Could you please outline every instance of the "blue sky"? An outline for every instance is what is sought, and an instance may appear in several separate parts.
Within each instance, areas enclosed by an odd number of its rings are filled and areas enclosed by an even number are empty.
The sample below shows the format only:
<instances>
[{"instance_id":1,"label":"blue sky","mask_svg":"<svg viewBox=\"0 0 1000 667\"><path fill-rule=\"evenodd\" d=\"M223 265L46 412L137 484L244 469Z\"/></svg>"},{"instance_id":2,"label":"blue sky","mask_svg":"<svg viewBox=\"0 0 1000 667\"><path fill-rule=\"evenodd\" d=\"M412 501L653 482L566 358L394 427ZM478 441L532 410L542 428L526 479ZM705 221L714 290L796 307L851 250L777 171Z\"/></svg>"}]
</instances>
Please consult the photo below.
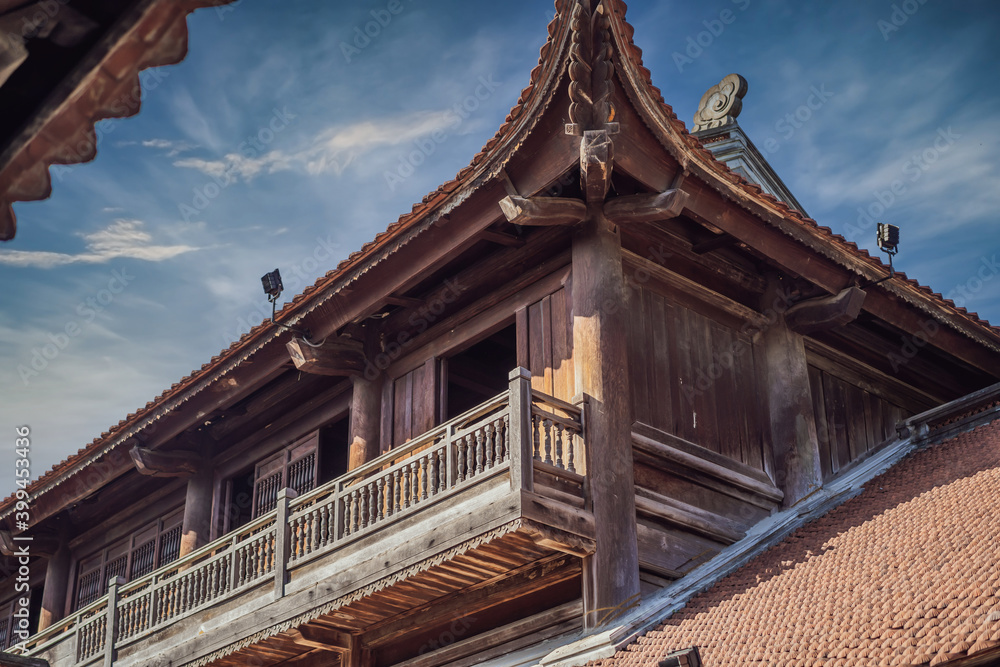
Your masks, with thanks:
<instances>
[{"instance_id":1,"label":"blue sky","mask_svg":"<svg viewBox=\"0 0 1000 667\"><path fill-rule=\"evenodd\" d=\"M467 164L501 124L536 63L553 4L513 0L502 5L452 0L402 0L399 14L386 13L390 1L352 2L239 0L233 7L201 9L189 18L190 52L184 63L147 73L140 115L101 122L98 156L91 164L54 168L54 195L44 202L17 204L18 238L0 246L0 278L8 287L0 306L0 367L4 429L27 423L33 431L33 476L38 476L216 354L267 314L259 277L280 267L289 299ZM874 230L865 212L902 227L902 249L895 265L994 322L1000 322L999 251L1000 94L994 79L1000 68L1000 5L994 2L874 1L788 3L759 0L633 1L628 13L654 81L688 126L703 92L733 71L750 81L740 123L771 163L812 217L866 247L873 247ZM0 491L13 488L12 447L0 448ZM368 43L354 38L378 16L385 23ZM413 169L400 163L416 149L427 159Z\"/></svg>"}]
</instances>

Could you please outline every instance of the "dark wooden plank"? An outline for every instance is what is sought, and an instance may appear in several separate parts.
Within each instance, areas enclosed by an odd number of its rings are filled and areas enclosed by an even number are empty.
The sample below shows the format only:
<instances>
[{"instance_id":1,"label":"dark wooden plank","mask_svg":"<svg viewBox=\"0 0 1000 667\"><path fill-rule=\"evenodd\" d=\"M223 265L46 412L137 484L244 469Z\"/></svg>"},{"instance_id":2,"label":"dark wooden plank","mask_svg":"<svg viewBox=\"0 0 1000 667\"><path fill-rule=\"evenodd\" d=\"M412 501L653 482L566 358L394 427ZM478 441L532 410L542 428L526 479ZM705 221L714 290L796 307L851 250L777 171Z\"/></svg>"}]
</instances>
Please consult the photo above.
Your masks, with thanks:
<instances>
[{"instance_id":1,"label":"dark wooden plank","mask_svg":"<svg viewBox=\"0 0 1000 667\"><path fill-rule=\"evenodd\" d=\"M749 335L743 337L745 343L749 350L748 354L752 361L748 370L751 375L751 384L753 390L748 403L748 426L755 453L762 461L761 468L772 481L776 479L775 475L773 438L769 426L766 384L762 349L758 344L754 343Z\"/></svg>"},{"instance_id":2,"label":"dark wooden plank","mask_svg":"<svg viewBox=\"0 0 1000 667\"><path fill-rule=\"evenodd\" d=\"M823 378L824 391L827 407L827 418L829 431L831 435L831 471L835 474L850 461L850 451L849 438L847 430L847 408L845 383L825 372Z\"/></svg>"},{"instance_id":3,"label":"dark wooden plank","mask_svg":"<svg viewBox=\"0 0 1000 667\"><path fill-rule=\"evenodd\" d=\"M628 316L627 321L628 327L627 342L630 385L629 389L632 409L632 420L637 421L644 421L648 423L656 423L650 418L648 405L649 393L647 387L647 369L651 364L646 355L647 346L645 340L644 323L643 292L641 288L629 291Z\"/></svg>"},{"instance_id":4,"label":"dark wooden plank","mask_svg":"<svg viewBox=\"0 0 1000 667\"><path fill-rule=\"evenodd\" d=\"M552 324L552 311L551 296L546 296L541 301L541 321L543 365L542 369L544 377L543 391L554 396Z\"/></svg>"},{"instance_id":5,"label":"dark wooden plank","mask_svg":"<svg viewBox=\"0 0 1000 667\"><path fill-rule=\"evenodd\" d=\"M832 437L827 419L827 413L823 388L823 372L814 366L809 366L810 389L813 402L814 417L816 425L822 473L824 481L832 475L831 450Z\"/></svg>"},{"instance_id":6,"label":"dark wooden plank","mask_svg":"<svg viewBox=\"0 0 1000 667\"><path fill-rule=\"evenodd\" d=\"M864 390L844 382L847 404L847 427L849 446L850 460L854 461L867 450L867 439L864 409Z\"/></svg>"},{"instance_id":7,"label":"dark wooden plank","mask_svg":"<svg viewBox=\"0 0 1000 667\"><path fill-rule=\"evenodd\" d=\"M712 322L710 328L713 363L717 365L721 374L714 384L717 389L714 393L715 407L715 418L717 422L717 436L719 444L719 450L723 455L743 463L748 463L742 447L739 433L740 407L737 393L733 358L730 353L732 346L732 338L729 330Z\"/></svg>"},{"instance_id":8,"label":"dark wooden plank","mask_svg":"<svg viewBox=\"0 0 1000 667\"><path fill-rule=\"evenodd\" d=\"M530 368L530 352L529 343L530 339L528 315L527 307L522 307L517 309L515 316L516 344L517 346L517 363L519 367Z\"/></svg>"},{"instance_id":9,"label":"dark wooden plank","mask_svg":"<svg viewBox=\"0 0 1000 667\"><path fill-rule=\"evenodd\" d=\"M530 363L529 369L532 375L532 387L541 391L546 391L544 383L544 354L542 329L543 325L541 302L539 301L528 307L529 327L529 341Z\"/></svg>"},{"instance_id":10,"label":"dark wooden plank","mask_svg":"<svg viewBox=\"0 0 1000 667\"><path fill-rule=\"evenodd\" d=\"M647 297L646 301L648 322L647 329L650 333L648 340L651 350L648 356L649 360L647 381L650 394L647 398L652 418L665 430L671 431L675 420L674 409L674 397L677 392L676 381L671 366L670 349L672 345L669 328L669 319L672 315L670 303L661 295L646 289Z\"/></svg>"},{"instance_id":11,"label":"dark wooden plank","mask_svg":"<svg viewBox=\"0 0 1000 667\"><path fill-rule=\"evenodd\" d=\"M571 401L575 393L575 380L572 364L572 342L568 335L571 331L567 316L566 289L560 289L551 296L550 328L552 337L553 390L552 395L563 400Z\"/></svg>"}]
</instances>

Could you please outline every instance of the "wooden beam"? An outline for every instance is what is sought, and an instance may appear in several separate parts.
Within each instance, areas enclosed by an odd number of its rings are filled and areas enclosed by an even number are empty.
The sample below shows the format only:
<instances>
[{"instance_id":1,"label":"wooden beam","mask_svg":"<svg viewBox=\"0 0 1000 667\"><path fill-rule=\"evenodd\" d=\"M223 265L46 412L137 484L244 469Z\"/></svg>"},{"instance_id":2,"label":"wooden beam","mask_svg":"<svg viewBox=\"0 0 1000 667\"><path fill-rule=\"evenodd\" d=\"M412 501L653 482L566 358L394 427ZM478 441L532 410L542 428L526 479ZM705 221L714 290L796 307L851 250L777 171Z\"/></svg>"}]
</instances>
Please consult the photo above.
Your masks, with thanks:
<instances>
[{"instance_id":1,"label":"wooden beam","mask_svg":"<svg viewBox=\"0 0 1000 667\"><path fill-rule=\"evenodd\" d=\"M489 241L502 245L510 247L523 247L526 243L525 239L509 234L490 230L486 230L481 235L483 239Z\"/></svg>"},{"instance_id":2,"label":"wooden beam","mask_svg":"<svg viewBox=\"0 0 1000 667\"><path fill-rule=\"evenodd\" d=\"M720 248L729 246L738 243L738 239L728 234L725 233L717 235L713 238L703 241L692 246L692 251L697 254L705 254Z\"/></svg>"},{"instance_id":3,"label":"wooden beam","mask_svg":"<svg viewBox=\"0 0 1000 667\"><path fill-rule=\"evenodd\" d=\"M686 192L675 189L653 194L642 194L619 197L607 201L604 205L604 215L612 223L618 225L655 222L668 220L678 217L690 198Z\"/></svg>"},{"instance_id":4,"label":"wooden beam","mask_svg":"<svg viewBox=\"0 0 1000 667\"><path fill-rule=\"evenodd\" d=\"M386 304L410 308L418 308L425 305L425 301L418 298L388 295L381 300Z\"/></svg>"},{"instance_id":5,"label":"wooden beam","mask_svg":"<svg viewBox=\"0 0 1000 667\"><path fill-rule=\"evenodd\" d=\"M867 295L865 291L857 287L850 287L834 295L811 299L795 304L785 314L785 322L791 330L799 334L807 334L843 325L853 321L858 317Z\"/></svg>"},{"instance_id":6,"label":"wooden beam","mask_svg":"<svg viewBox=\"0 0 1000 667\"><path fill-rule=\"evenodd\" d=\"M30 536L30 541L16 539L9 530L0 530L0 554L7 557L20 555L19 551L23 546L28 546L32 556L50 557L58 551L61 545L61 541L57 536L50 534L40 534L33 531Z\"/></svg>"},{"instance_id":7,"label":"wooden beam","mask_svg":"<svg viewBox=\"0 0 1000 667\"><path fill-rule=\"evenodd\" d=\"M30 657L15 655L7 653L0 653L0 664L4 667L49 667L50 663L45 659Z\"/></svg>"},{"instance_id":8,"label":"wooden beam","mask_svg":"<svg viewBox=\"0 0 1000 667\"><path fill-rule=\"evenodd\" d=\"M578 224L586 215L587 211L586 204L582 201L576 199L552 197L537 197L527 198L516 196L508 196L498 202L507 220L513 224L532 226L564 226Z\"/></svg>"},{"instance_id":9,"label":"wooden beam","mask_svg":"<svg viewBox=\"0 0 1000 667\"><path fill-rule=\"evenodd\" d=\"M350 634L333 629L314 625L305 624L289 630L285 633L292 642L300 646L343 654L349 652L351 648L351 638Z\"/></svg>"},{"instance_id":10,"label":"wooden beam","mask_svg":"<svg viewBox=\"0 0 1000 667\"><path fill-rule=\"evenodd\" d=\"M638 552L633 485L633 462L631 436L632 408L629 399L629 367L626 346L628 328L626 312L622 305L627 303L620 236L603 213L601 203L589 205L588 215L572 239L572 265L573 361L576 391L587 395L586 417L588 477L595 529L595 554L585 559L585 625L591 627L602 619L600 609L616 608L640 593Z\"/></svg>"},{"instance_id":11,"label":"wooden beam","mask_svg":"<svg viewBox=\"0 0 1000 667\"><path fill-rule=\"evenodd\" d=\"M588 130L583 133L583 138L580 144L580 158L581 180L587 202L603 202L611 185L613 153L613 144L606 130Z\"/></svg>"},{"instance_id":12,"label":"wooden beam","mask_svg":"<svg viewBox=\"0 0 1000 667\"><path fill-rule=\"evenodd\" d=\"M293 362L299 370L313 374L343 377L358 375L364 371L366 363L362 341L348 338L341 338L325 341L320 347L313 347L300 338L293 338L286 346Z\"/></svg>"},{"instance_id":13,"label":"wooden beam","mask_svg":"<svg viewBox=\"0 0 1000 667\"><path fill-rule=\"evenodd\" d=\"M580 560L560 553L544 558L433 600L373 626L361 636L365 647L374 648L391 643L413 631L413 627L433 627L435 623L473 614L534 592L540 589L580 575Z\"/></svg>"},{"instance_id":14,"label":"wooden beam","mask_svg":"<svg viewBox=\"0 0 1000 667\"><path fill-rule=\"evenodd\" d=\"M205 464L204 458L193 452L183 451L168 452L156 451L143 447L136 446L131 449L129 453L137 471L143 475L155 477L189 477L198 473Z\"/></svg>"}]
</instances>

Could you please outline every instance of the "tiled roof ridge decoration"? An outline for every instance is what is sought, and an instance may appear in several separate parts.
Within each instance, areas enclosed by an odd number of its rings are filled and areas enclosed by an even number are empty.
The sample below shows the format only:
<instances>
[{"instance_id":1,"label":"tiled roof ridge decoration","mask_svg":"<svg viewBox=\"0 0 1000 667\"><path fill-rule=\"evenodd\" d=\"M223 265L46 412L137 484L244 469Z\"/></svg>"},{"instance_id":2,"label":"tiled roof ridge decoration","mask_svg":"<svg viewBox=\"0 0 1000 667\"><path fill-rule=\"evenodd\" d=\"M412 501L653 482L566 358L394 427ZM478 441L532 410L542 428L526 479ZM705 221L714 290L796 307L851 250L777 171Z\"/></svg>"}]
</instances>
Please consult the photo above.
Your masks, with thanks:
<instances>
[{"instance_id":1,"label":"tiled roof ridge decoration","mask_svg":"<svg viewBox=\"0 0 1000 667\"><path fill-rule=\"evenodd\" d=\"M383 260L464 200L460 195L469 193L499 173L505 164L500 149L515 150L508 142L523 138L534 123L525 119L526 110L547 110L556 86L565 73L571 11L579 3L593 0L555 0L556 14L548 25L548 38L540 50L539 64L531 71L530 80L496 134L458 175L426 196L374 238L286 304L278 314L278 320L292 325L334 296L371 266ZM823 247L831 241L868 267L867 278L883 277L878 271L888 272L888 266L843 238L762 191L718 161L685 127L652 83L650 71L642 65L642 51L632 40L634 29L624 17L628 6L621 0L602 0L610 10L613 60L620 81L628 77L630 85L624 86L636 108L647 112L639 115L685 170L697 168L721 194L798 241L836 261L843 262ZM229 373L243 361L254 355L282 331L266 319L209 361L68 458L29 485L32 498L61 483ZM995 344L984 338L977 341L1000 352L1000 330L897 271L895 275L971 324L985 328L998 339ZM0 521L12 511L14 495L0 502ZM648 117L665 119L668 136L662 133L663 128L649 125ZM742 198L737 201L722 183L737 189ZM906 298L899 289L884 282L882 287ZM928 307L906 300L931 316L936 316ZM193 2L225 4L225 0L187 0ZM648 100L635 98L636 90L648 95Z\"/></svg>"},{"instance_id":2,"label":"tiled roof ridge decoration","mask_svg":"<svg viewBox=\"0 0 1000 667\"><path fill-rule=\"evenodd\" d=\"M139 112L139 105L124 105L122 99L141 99L140 72L148 68L176 64L185 58L188 48L187 15L199 8L226 5L234 0L143 0L130 9L55 91L41 115L26 126L0 156L0 242L15 238L16 218L11 204L16 201L35 201L48 198L53 190L49 166L89 162L96 156L98 139L95 126L99 120L132 116Z\"/></svg>"},{"instance_id":3,"label":"tiled roof ridge decoration","mask_svg":"<svg viewBox=\"0 0 1000 667\"><path fill-rule=\"evenodd\" d=\"M742 110L742 101L749 89L748 83L745 78L735 72L723 78L720 82L709 89L701 99L693 120L692 132L722 127L733 123Z\"/></svg>"}]
</instances>

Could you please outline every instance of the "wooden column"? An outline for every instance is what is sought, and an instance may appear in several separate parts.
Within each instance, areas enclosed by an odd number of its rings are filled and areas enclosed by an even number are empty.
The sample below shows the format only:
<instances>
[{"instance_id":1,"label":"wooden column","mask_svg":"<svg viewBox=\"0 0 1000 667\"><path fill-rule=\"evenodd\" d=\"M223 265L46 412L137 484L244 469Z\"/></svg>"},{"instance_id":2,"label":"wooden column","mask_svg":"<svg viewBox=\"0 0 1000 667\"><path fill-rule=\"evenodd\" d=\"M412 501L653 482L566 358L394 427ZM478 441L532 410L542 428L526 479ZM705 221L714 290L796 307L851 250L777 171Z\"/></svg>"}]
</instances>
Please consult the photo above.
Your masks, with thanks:
<instances>
[{"instance_id":1,"label":"wooden column","mask_svg":"<svg viewBox=\"0 0 1000 667\"><path fill-rule=\"evenodd\" d=\"M353 376L353 390L350 414L350 444L348 470L352 470L377 457L380 452L380 433L382 390L382 374L376 380L368 380L360 376Z\"/></svg>"},{"instance_id":2,"label":"wooden column","mask_svg":"<svg viewBox=\"0 0 1000 667\"><path fill-rule=\"evenodd\" d=\"M587 472L596 527L596 552L585 561L585 623L591 627L599 623L608 611L636 600L639 593L638 558L628 379L627 373L625 305L626 301L620 239L616 229L606 220L599 201L588 205L588 215L574 233L572 252L573 289L573 352L577 393L590 395L586 419Z\"/></svg>"},{"instance_id":3,"label":"wooden column","mask_svg":"<svg viewBox=\"0 0 1000 667\"><path fill-rule=\"evenodd\" d=\"M788 300L782 296L781 288L774 281L765 294L763 312L774 322L762 330L761 340L764 351L771 436L778 487L784 491L784 506L790 506L823 485L818 441L803 337L788 328L784 316Z\"/></svg>"},{"instance_id":4,"label":"wooden column","mask_svg":"<svg viewBox=\"0 0 1000 667\"><path fill-rule=\"evenodd\" d=\"M44 630L64 617L67 600L67 593L69 584L71 555L67 540L61 535L58 547L53 555L49 557L46 569L41 609L39 618L38 631Z\"/></svg>"},{"instance_id":5,"label":"wooden column","mask_svg":"<svg viewBox=\"0 0 1000 667\"><path fill-rule=\"evenodd\" d=\"M179 555L182 558L210 541L214 483L214 469L205 463L197 473L188 478Z\"/></svg>"}]
</instances>

